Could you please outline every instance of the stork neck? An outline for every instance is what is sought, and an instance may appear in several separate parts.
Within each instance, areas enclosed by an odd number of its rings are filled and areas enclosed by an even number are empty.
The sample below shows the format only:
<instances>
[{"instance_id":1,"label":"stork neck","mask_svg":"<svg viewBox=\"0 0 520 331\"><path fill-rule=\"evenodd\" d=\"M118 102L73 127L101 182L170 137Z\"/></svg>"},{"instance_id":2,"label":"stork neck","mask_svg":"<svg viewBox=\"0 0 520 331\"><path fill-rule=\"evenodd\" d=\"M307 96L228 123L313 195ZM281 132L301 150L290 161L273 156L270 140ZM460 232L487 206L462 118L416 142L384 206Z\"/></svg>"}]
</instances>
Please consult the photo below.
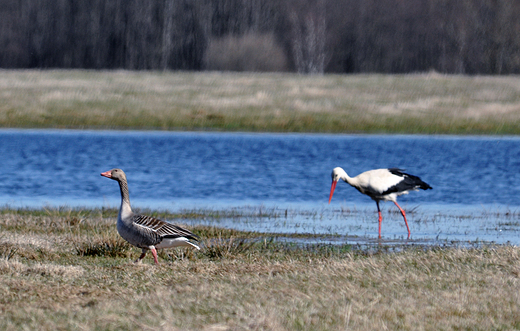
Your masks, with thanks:
<instances>
[{"instance_id":1,"label":"stork neck","mask_svg":"<svg viewBox=\"0 0 520 331\"><path fill-rule=\"evenodd\" d=\"M347 183L353 186L355 186L356 182L356 178L355 178L348 176L349 175L345 173L341 178L343 180Z\"/></svg>"}]
</instances>

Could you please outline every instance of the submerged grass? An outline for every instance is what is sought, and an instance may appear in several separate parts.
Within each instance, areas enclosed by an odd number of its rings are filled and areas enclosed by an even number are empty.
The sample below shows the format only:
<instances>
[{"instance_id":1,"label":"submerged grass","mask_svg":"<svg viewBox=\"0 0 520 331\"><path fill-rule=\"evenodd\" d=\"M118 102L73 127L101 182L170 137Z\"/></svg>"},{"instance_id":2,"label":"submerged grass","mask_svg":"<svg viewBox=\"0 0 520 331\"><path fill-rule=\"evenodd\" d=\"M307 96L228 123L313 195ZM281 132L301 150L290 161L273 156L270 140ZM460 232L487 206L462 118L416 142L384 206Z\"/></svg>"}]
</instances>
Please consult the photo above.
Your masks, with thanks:
<instances>
[{"instance_id":1,"label":"submerged grass","mask_svg":"<svg viewBox=\"0 0 520 331\"><path fill-rule=\"evenodd\" d=\"M520 134L520 80L515 76L466 76L440 75L435 73L406 75L341 75L305 76L292 74L152 72L58 70L5 70L0 72L0 127L35 128L199 130L278 132L384 133L515 134Z\"/></svg>"},{"instance_id":2,"label":"submerged grass","mask_svg":"<svg viewBox=\"0 0 520 331\"><path fill-rule=\"evenodd\" d=\"M367 250L359 250L347 245L299 245L281 242L252 233L212 227L191 227L204 240L201 251L186 249L170 249L159 252L161 266L153 266L150 256L141 264L131 263L141 252L121 240L116 232L113 212L106 214L97 210L20 210L4 209L0 214L0 329L77 330L187 330L327 330L348 329L359 330L392 329L407 330L470 329L479 330L520 328L520 249L512 246L487 246L471 249L405 246L398 250L389 250L384 245ZM176 221L182 223L183 215L177 215Z\"/></svg>"}]
</instances>

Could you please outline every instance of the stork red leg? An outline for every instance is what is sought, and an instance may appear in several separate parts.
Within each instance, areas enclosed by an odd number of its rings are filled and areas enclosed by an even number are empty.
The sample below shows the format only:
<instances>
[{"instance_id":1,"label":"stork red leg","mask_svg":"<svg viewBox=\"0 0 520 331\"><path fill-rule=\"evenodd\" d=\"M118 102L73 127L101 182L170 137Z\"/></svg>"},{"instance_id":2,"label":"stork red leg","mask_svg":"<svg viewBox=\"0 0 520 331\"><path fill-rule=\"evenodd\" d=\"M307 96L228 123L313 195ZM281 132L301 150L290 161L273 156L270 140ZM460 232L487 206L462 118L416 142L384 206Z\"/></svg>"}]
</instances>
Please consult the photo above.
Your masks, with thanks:
<instances>
[{"instance_id":1,"label":"stork red leg","mask_svg":"<svg viewBox=\"0 0 520 331\"><path fill-rule=\"evenodd\" d=\"M405 211L399 206L397 202L394 201L394 203L399 209L404 219L408 232L408 240L410 237L411 233L407 222L406 215Z\"/></svg>"},{"instance_id":2,"label":"stork red leg","mask_svg":"<svg viewBox=\"0 0 520 331\"><path fill-rule=\"evenodd\" d=\"M381 228L382 220L382 216L379 205L379 201L376 201L378 213L378 218L379 228L379 232L378 230L379 235L378 237L380 240L381 236Z\"/></svg>"}]
</instances>

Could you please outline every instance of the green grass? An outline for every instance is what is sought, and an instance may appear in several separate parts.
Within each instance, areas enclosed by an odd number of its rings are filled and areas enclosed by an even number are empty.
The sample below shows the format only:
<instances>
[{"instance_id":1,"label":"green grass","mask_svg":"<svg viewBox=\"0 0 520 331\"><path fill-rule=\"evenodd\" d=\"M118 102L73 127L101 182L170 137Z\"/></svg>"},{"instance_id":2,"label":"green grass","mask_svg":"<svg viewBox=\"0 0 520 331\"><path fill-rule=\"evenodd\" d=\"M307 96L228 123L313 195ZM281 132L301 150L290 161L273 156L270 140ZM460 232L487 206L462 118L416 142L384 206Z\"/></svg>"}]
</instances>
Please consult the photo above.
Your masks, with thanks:
<instances>
[{"instance_id":1,"label":"green grass","mask_svg":"<svg viewBox=\"0 0 520 331\"><path fill-rule=\"evenodd\" d=\"M430 74L396 75L342 75L304 76L292 74L152 72L57 70L42 71L31 70L5 70L0 72L0 127L23 128L127 129L285 132L378 133L469 134L520 134L520 79L516 76L465 76Z\"/></svg>"},{"instance_id":2,"label":"green grass","mask_svg":"<svg viewBox=\"0 0 520 331\"><path fill-rule=\"evenodd\" d=\"M160 266L154 266L152 258L148 255L141 264L133 264L141 250L125 243L116 233L114 210L87 210L76 209L16 210L4 208L0 214L0 329L77 330L320 330L372 330L376 329L423 330L469 329L476 330L507 330L520 328L520 294L518 287L520 276L520 249L512 246L487 246L470 249L410 246L404 245L395 251L384 245L361 250L347 245L301 245L279 242L273 236L205 226L190 227L202 238L202 250L180 249L161 250L159 254ZM185 213L165 215L178 223L199 213Z\"/></svg>"}]
</instances>

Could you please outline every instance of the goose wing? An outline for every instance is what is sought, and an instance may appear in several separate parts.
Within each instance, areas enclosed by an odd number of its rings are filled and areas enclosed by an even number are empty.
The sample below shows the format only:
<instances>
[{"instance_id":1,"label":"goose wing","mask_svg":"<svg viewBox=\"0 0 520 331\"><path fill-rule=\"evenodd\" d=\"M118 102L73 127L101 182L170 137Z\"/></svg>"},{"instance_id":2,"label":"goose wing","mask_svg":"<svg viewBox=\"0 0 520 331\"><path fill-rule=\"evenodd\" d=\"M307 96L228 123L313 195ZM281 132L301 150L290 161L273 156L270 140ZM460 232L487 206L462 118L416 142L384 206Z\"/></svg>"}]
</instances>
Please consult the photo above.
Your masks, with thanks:
<instances>
[{"instance_id":1,"label":"goose wing","mask_svg":"<svg viewBox=\"0 0 520 331\"><path fill-rule=\"evenodd\" d=\"M192 239L198 241L199 237L188 230L176 225L169 223L163 221L149 216L143 215L134 215L133 222L154 232L162 237L174 238L179 237L184 237L188 239Z\"/></svg>"}]
</instances>

